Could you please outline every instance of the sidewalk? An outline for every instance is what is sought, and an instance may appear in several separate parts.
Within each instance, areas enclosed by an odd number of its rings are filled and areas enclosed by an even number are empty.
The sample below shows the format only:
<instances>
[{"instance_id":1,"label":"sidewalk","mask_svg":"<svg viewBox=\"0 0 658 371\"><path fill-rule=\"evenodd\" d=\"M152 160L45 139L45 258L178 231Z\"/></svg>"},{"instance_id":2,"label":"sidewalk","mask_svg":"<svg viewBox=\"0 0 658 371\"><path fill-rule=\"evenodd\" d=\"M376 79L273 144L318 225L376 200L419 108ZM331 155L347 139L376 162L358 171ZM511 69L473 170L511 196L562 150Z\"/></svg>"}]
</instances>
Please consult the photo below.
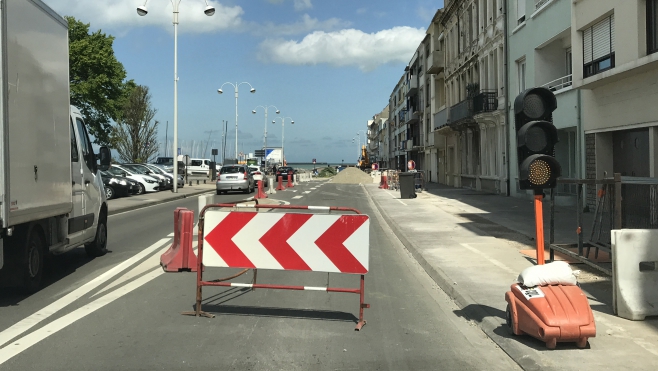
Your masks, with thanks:
<instances>
[{"instance_id":1,"label":"sidewalk","mask_svg":"<svg viewBox=\"0 0 658 371\"><path fill-rule=\"evenodd\" d=\"M491 195L469 190L429 185L429 190L418 194L418 198L401 200L398 192L380 189L375 183L364 187L386 221L402 242L439 286L454 299L460 308L456 314L474 322L491 338L526 370L598 370L602 369L623 370L654 370L658 361L658 319L635 322L622 319L613 315L611 306L612 300L610 277L584 272L579 279L581 286L590 299L597 327L597 337L590 339L590 348L581 350L571 343L559 343L556 350L548 351L543 343L529 336L512 336L505 323L505 293L523 269L534 264L533 260L521 254L520 250L534 248L534 215L531 200ZM556 214L556 242L573 242L575 238L575 215L562 207ZM586 269L580 263L576 269Z\"/></svg>"}]
</instances>

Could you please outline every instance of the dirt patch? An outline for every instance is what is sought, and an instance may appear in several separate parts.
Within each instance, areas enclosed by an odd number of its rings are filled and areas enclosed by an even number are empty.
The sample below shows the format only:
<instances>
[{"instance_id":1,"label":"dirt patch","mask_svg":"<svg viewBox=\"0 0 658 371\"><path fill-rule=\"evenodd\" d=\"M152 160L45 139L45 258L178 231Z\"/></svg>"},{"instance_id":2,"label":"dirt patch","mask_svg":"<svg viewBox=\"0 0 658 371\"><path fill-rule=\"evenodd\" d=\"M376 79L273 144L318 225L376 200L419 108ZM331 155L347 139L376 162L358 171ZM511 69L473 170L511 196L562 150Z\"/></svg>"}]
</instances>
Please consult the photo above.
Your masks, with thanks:
<instances>
[{"instance_id":1,"label":"dirt patch","mask_svg":"<svg viewBox=\"0 0 658 371\"><path fill-rule=\"evenodd\" d=\"M343 184L368 184L373 182L372 177L361 170L356 168L351 167L340 171L337 175L333 177L332 183Z\"/></svg>"}]
</instances>

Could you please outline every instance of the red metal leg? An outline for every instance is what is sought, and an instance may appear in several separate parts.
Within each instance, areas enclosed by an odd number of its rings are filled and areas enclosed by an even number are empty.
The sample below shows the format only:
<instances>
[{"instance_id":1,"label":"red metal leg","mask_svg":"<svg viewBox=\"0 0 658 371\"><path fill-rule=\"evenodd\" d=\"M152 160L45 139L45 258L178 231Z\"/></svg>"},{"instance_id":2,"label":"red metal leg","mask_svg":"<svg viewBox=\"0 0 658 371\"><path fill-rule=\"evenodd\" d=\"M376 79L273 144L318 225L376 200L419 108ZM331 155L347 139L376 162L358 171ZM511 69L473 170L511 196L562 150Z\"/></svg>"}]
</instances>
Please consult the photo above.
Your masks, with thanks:
<instances>
[{"instance_id":1,"label":"red metal leg","mask_svg":"<svg viewBox=\"0 0 658 371\"><path fill-rule=\"evenodd\" d=\"M195 311L191 312L189 311L181 313L185 315L200 317L214 318L216 316L202 311L202 295L203 267L202 263L203 249L203 227L204 223L203 219L200 219L198 229L198 248L197 253L198 257L197 262L197 279L196 302L196 306Z\"/></svg>"},{"instance_id":2,"label":"red metal leg","mask_svg":"<svg viewBox=\"0 0 658 371\"><path fill-rule=\"evenodd\" d=\"M363 317L364 309L370 307L370 305L364 303L364 281L365 275L361 275L360 284L360 293L359 291L360 299L359 316L359 320L355 328L355 331L360 331L362 327L366 325L366 322Z\"/></svg>"}]
</instances>

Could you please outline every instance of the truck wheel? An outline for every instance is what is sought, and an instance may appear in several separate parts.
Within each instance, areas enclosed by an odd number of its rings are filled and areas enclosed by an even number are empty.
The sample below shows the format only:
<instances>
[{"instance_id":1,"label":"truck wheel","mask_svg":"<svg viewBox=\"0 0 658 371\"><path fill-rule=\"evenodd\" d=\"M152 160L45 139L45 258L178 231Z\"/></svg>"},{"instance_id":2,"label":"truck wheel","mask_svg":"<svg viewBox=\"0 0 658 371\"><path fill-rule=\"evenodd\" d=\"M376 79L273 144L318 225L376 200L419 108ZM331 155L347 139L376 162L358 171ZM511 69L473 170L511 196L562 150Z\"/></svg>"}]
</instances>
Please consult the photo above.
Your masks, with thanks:
<instances>
[{"instance_id":1,"label":"truck wheel","mask_svg":"<svg viewBox=\"0 0 658 371\"><path fill-rule=\"evenodd\" d=\"M89 257L99 257L105 255L107 252L107 217L103 212L100 217L97 227L96 235L94 241L86 245L85 246L85 251Z\"/></svg>"},{"instance_id":2,"label":"truck wheel","mask_svg":"<svg viewBox=\"0 0 658 371\"><path fill-rule=\"evenodd\" d=\"M138 189L136 193L138 195L144 194L145 192L145 188L143 184L139 183L138 184Z\"/></svg>"},{"instance_id":3,"label":"truck wheel","mask_svg":"<svg viewBox=\"0 0 658 371\"><path fill-rule=\"evenodd\" d=\"M105 187L106 199L109 200L113 198L114 198L115 192L112 187L108 186Z\"/></svg>"},{"instance_id":4,"label":"truck wheel","mask_svg":"<svg viewBox=\"0 0 658 371\"><path fill-rule=\"evenodd\" d=\"M31 294L37 291L40 287L43 274L43 270L45 257L45 251L44 242L38 227L32 229L27 237L27 241L25 245L25 253L23 261L23 287L26 292Z\"/></svg>"}]
</instances>

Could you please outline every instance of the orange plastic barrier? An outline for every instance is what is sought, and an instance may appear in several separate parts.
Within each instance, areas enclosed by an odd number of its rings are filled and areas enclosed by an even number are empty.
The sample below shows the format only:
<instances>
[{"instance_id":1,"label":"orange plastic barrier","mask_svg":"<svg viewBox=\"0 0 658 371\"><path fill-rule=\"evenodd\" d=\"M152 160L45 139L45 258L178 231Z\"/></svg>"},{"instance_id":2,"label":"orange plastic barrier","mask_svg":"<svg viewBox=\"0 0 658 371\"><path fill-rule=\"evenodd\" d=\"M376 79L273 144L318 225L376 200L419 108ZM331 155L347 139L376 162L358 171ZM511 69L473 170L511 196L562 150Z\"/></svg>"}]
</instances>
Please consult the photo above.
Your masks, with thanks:
<instances>
[{"instance_id":1,"label":"orange plastic barrier","mask_svg":"<svg viewBox=\"0 0 658 371\"><path fill-rule=\"evenodd\" d=\"M578 286L551 285L527 288L518 284L513 284L510 291L505 294L505 299L508 304L506 314L507 324L515 335L527 334L545 342L548 349L555 349L558 342L575 342L579 348L585 348L589 338L596 336L596 329L592 312L586 296Z\"/></svg>"},{"instance_id":2,"label":"orange plastic barrier","mask_svg":"<svg viewBox=\"0 0 658 371\"><path fill-rule=\"evenodd\" d=\"M294 188L294 185L292 181L292 175L290 174L288 174L287 188Z\"/></svg>"},{"instance_id":3,"label":"orange plastic barrier","mask_svg":"<svg viewBox=\"0 0 658 371\"><path fill-rule=\"evenodd\" d=\"M257 191L256 195L253 197L256 199L261 199L268 198L267 194L264 192L263 185L263 181L261 180L258 181Z\"/></svg>"},{"instance_id":4,"label":"orange plastic barrier","mask_svg":"<svg viewBox=\"0 0 658 371\"><path fill-rule=\"evenodd\" d=\"M283 176L278 176L278 185L276 189L276 190L281 191L285 191L286 188L283 186L282 177Z\"/></svg>"},{"instance_id":5,"label":"orange plastic barrier","mask_svg":"<svg viewBox=\"0 0 658 371\"><path fill-rule=\"evenodd\" d=\"M197 257L194 252L192 246L194 222L194 211L183 208L177 208L174 212L174 237L172 245L165 253L161 255L160 262L165 272L180 272L182 271L197 272Z\"/></svg>"}]
</instances>

